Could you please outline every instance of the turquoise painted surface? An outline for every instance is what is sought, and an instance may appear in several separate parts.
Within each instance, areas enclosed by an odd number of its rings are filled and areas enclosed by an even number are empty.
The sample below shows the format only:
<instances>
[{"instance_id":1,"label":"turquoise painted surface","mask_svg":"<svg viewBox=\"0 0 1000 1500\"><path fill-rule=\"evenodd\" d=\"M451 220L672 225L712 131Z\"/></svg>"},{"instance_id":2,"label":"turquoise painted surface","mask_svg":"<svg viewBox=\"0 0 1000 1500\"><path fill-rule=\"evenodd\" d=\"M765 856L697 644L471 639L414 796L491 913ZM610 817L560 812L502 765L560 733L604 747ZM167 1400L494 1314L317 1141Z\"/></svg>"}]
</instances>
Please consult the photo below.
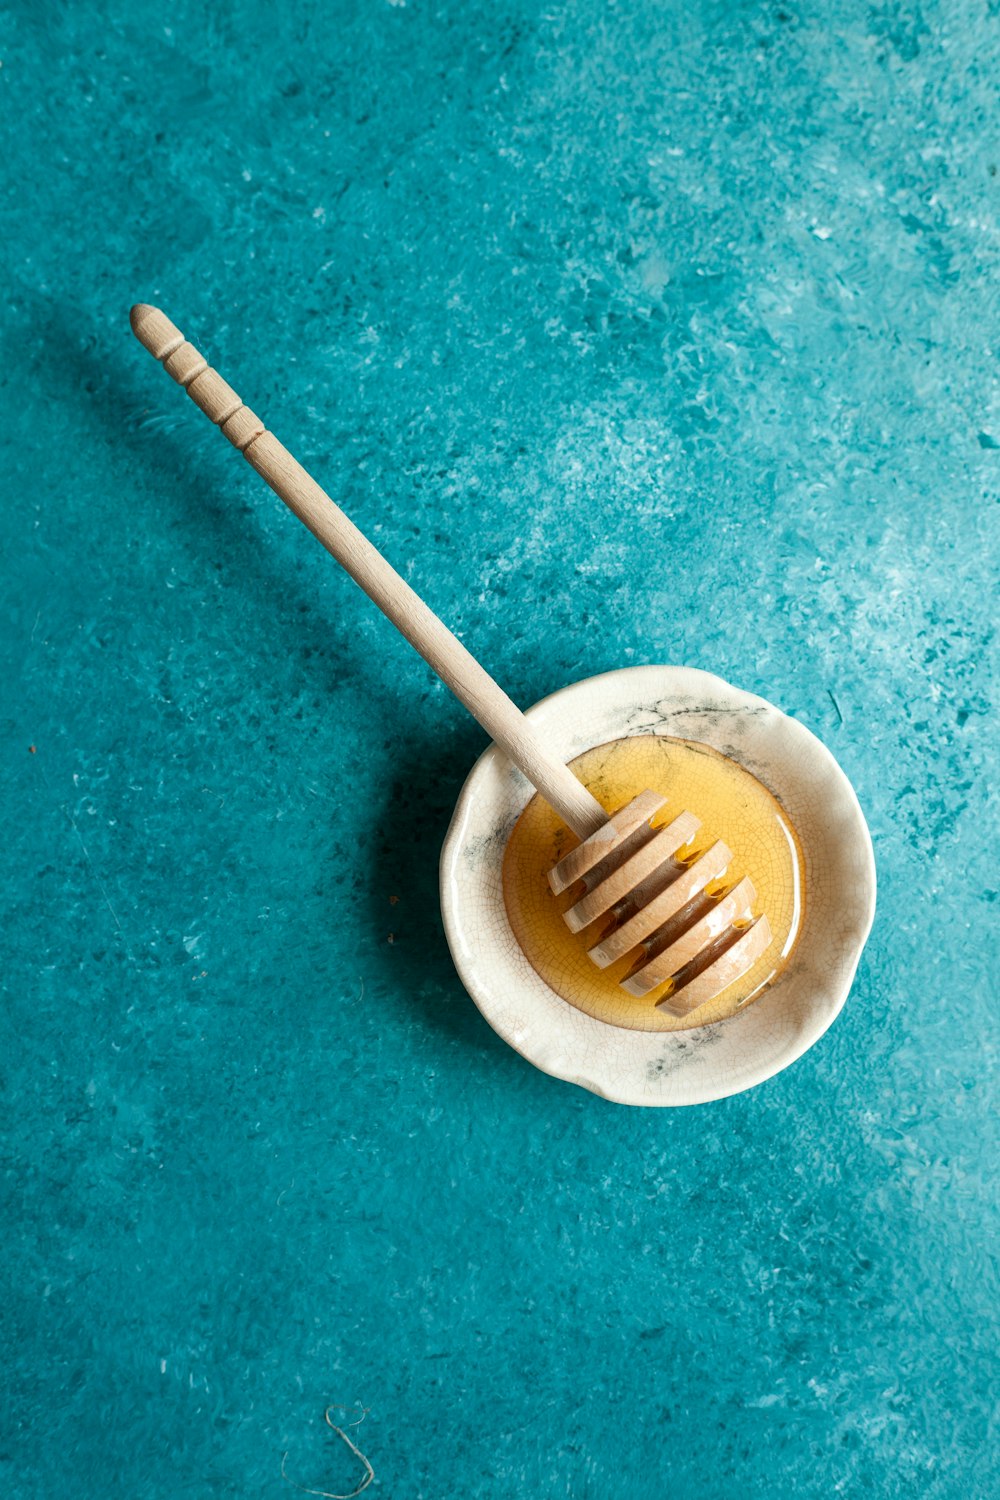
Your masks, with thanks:
<instances>
[{"instance_id":1,"label":"turquoise painted surface","mask_svg":"<svg viewBox=\"0 0 1000 1500\"><path fill-rule=\"evenodd\" d=\"M14 5L3 24L3 357L4 1175L4 1496L281 1496L298 1482L343 1493L362 1470L321 1423L328 1402L371 1408L358 1437L385 1496L986 1497L998 1492L991 1413L995 1132L987 1102L997 976L986 938L998 881L988 802L998 774L989 736L1000 418L997 397L998 16L982 3L576 4ZM437 917L434 867L452 803L484 737L130 338L127 307L160 300L522 702L624 662L679 661L716 671L797 715L829 744L856 785L877 842L881 909L850 1003L834 1028L796 1067L747 1096L688 1113L624 1111L532 1071L490 1032L456 982Z\"/></svg>"}]
</instances>

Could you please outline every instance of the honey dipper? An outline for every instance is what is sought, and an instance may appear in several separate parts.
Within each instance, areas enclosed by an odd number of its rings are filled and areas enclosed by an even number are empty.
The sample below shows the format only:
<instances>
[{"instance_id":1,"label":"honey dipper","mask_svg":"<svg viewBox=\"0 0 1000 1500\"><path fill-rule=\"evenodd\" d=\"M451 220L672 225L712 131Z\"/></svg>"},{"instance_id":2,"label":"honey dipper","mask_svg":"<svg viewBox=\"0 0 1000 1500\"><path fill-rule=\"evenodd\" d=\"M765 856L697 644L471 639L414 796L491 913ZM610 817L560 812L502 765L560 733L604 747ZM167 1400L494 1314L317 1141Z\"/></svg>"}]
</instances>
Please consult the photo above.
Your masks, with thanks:
<instances>
[{"instance_id":1,"label":"honey dipper","mask_svg":"<svg viewBox=\"0 0 1000 1500\"><path fill-rule=\"evenodd\" d=\"M130 325L139 340L402 633L581 841L548 874L554 897L570 893L565 919L599 967L629 959L622 987L639 997L668 984L657 1004L684 1016L745 973L772 940L766 916L753 917L754 890L747 877L721 887L733 855L720 840L695 855L685 852L701 826L691 812L679 811L659 828L651 823L668 799L646 790L611 817L565 764L550 757L527 719L484 669L172 323L155 306L133 306Z\"/></svg>"}]
</instances>

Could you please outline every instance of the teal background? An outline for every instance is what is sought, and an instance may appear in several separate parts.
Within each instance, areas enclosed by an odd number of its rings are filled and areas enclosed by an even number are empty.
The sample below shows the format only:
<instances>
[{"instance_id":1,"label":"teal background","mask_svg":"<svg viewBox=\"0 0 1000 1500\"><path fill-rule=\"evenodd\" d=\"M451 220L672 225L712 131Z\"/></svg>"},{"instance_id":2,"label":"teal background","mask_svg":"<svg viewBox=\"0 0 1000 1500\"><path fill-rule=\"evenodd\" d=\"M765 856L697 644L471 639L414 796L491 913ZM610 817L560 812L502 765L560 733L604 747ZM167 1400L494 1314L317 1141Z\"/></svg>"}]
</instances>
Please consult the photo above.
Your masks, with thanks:
<instances>
[{"instance_id":1,"label":"teal background","mask_svg":"<svg viewBox=\"0 0 1000 1500\"><path fill-rule=\"evenodd\" d=\"M999 1488L989 1429L994 1362L996 1134L987 1100L995 1028L996 754L989 734L1000 423L997 374L1000 18L980 2L525 3L60 4L7 8L2 25L2 594L4 1231L2 1492L6 1498L293 1495L282 1479L349 1492L361 1466L321 1423L328 1402L371 1408L357 1437L384 1496L991 1497ZM620 664L669 661L711 669L795 714L831 747L857 789L877 846L880 910L850 1001L832 1030L796 1066L748 1095L686 1112L628 1111L535 1072L493 1035L457 982L439 923L435 863L456 794L485 737L129 335L133 300L159 301L521 702Z\"/></svg>"}]
</instances>

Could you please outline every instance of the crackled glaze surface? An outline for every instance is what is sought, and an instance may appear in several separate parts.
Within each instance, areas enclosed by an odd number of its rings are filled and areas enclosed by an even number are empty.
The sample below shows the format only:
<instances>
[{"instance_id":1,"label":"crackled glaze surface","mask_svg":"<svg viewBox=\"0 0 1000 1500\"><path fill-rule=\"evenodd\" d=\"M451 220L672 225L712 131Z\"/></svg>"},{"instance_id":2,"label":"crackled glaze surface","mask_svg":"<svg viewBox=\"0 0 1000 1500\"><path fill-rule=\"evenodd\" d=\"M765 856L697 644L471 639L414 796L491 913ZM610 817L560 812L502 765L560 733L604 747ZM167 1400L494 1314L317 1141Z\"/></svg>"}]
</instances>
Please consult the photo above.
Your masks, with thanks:
<instances>
[{"instance_id":1,"label":"crackled glaze surface","mask_svg":"<svg viewBox=\"0 0 1000 1500\"><path fill-rule=\"evenodd\" d=\"M632 734L659 732L706 743L745 766L779 796L800 839L806 900L801 934L782 976L751 1006L726 1020L682 1032L640 1032L610 1025L567 1004L536 973L513 937L503 899L502 862L507 840L531 792L520 773L493 748L480 759L464 787L442 854L442 899L446 928L456 963L473 997L494 1028L537 1066L622 1103L656 1105L696 1104L747 1089L792 1062L827 1029L843 1004L874 915L875 877L870 838L854 792L828 750L806 729L760 698L741 692L708 673L690 669L652 666L611 673L573 685L535 706L531 714L555 752L568 760L593 745Z\"/></svg>"}]
</instances>

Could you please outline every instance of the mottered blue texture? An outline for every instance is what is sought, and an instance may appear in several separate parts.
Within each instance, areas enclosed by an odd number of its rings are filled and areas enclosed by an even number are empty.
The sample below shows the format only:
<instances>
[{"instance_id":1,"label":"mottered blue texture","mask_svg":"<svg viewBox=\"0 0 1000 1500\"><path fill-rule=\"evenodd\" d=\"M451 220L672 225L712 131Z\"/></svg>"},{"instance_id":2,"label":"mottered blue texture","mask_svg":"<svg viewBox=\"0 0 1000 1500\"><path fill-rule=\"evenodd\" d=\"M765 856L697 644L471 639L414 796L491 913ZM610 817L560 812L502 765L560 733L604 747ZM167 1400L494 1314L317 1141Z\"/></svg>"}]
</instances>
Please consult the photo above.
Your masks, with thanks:
<instances>
[{"instance_id":1,"label":"mottered blue texture","mask_svg":"<svg viewBox=\"0 0 1000 1500\"><path fill-rule=\"evenodd\" d=\"M998 1493L991 1416L995 1133L987 1101L995 1040L996 758L990 730L1000 416L997 378L1000 17L984 0L568 3L21 3L6 10L2 32L2 603L4 1237L3 1497L281 1497L294 1482L343 1495L364 1478L363 1465L322 1421L325 1407L371 1461L376 1493L396 1497L988 1497ZM690 1111L629 1111L535 1072L490 1031L456 980L439 921L436 862L452 805L484 737L431 674L131 338L127 308L138 299L160 303L522 703L617 665L666 660L710 669L792 712L829 744L855 785L875 838L881 893L876 925L843 1016L799 1064L747 1095Z\"/></svg>"}]
</instances>

